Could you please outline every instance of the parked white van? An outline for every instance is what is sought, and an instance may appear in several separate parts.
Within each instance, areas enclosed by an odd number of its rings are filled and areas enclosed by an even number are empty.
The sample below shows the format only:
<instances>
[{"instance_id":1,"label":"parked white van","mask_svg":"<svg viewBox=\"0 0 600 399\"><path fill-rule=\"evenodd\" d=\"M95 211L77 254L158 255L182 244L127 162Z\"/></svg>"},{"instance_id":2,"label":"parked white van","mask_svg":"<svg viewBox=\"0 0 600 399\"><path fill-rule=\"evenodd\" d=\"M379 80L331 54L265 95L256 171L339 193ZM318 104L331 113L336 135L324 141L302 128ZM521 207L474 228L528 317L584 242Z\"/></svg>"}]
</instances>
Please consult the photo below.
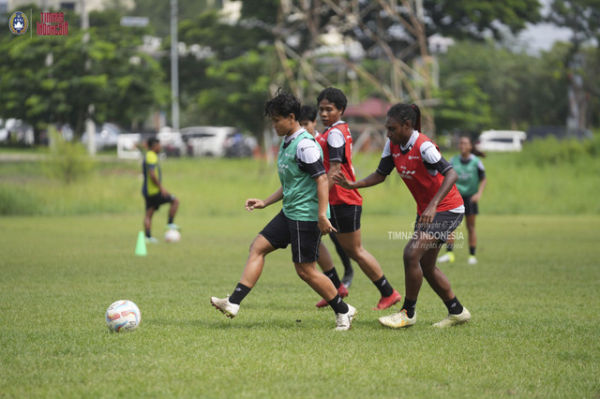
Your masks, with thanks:
<instances>
[{"instance_id":1,"label":"parked white van","mask_svg":"<svg viewBox=\"0 0 600 399\"><path fill-rule=\"evenodd\" d=\"M477 143L477 148L482 151L522 151L522 144L526 139L526 133L522 131L506 130L488 130L482 132Z\"/></svg>"},{"instance_id":2,"label":"parked white van","mask_svg":"<svg viewBox=\"0 0 600 399\"><path fill-rule=\"evenodd\" d=\"M227 138L238 131L235 127L219 126L194 126L181 129L181 134L187 145L189 155L196 156L208 156L221 157L225 156Z\"/></svg>"}]
</instances>

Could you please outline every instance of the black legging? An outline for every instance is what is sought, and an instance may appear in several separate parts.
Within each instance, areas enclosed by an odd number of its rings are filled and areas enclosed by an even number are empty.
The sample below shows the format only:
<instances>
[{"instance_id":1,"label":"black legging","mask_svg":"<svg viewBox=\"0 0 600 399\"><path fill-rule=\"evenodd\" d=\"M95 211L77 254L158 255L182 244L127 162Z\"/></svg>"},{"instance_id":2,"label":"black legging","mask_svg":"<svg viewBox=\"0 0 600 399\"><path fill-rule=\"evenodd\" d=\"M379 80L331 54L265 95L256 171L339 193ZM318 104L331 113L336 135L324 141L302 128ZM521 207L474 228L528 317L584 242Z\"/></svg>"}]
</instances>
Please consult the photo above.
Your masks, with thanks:
<instances>
[{"instance_id":1,"label":"black legging","mask_svg":"<svg viewBox=\"0 0 600 399\"><path fill-rule=\"evenodd\" d=\"M336 251L341 260L345 270L345 275L347 275L353 273L352 264L351 266L350 259L346 253L337 239L335 233L330 233L329 236L332 241L335 245Z\"/></svg>"}]
</instances>

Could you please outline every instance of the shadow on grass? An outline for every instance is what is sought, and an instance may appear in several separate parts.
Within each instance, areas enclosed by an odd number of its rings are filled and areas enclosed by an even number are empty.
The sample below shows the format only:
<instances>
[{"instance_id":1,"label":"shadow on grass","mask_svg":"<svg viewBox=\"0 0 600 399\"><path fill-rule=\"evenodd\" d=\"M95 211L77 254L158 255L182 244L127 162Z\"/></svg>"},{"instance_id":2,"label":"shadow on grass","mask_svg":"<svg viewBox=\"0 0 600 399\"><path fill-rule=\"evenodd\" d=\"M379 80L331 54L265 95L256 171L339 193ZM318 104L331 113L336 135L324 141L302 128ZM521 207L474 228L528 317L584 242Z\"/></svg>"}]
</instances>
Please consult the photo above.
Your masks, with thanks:
<instances>
[{"instance_id":1,"label":"shadow on grass","mask_svg":"<svg viewBox=\"0 0 600 399\"><path fill-rule=\"evenodd\" d=\"M294 330L307 327L312 328L318 328L320 323L311 322L307 323L300 321L289 319L266 319L258 320L228 319L224 316L215 315L214 319L184 319L177 320L155 319L145 320L145 324L166 327L187 327L207 329L220 329L224 330L233 329L258 329L271 330L275 329Z\"/></svg>"}]
</instances>

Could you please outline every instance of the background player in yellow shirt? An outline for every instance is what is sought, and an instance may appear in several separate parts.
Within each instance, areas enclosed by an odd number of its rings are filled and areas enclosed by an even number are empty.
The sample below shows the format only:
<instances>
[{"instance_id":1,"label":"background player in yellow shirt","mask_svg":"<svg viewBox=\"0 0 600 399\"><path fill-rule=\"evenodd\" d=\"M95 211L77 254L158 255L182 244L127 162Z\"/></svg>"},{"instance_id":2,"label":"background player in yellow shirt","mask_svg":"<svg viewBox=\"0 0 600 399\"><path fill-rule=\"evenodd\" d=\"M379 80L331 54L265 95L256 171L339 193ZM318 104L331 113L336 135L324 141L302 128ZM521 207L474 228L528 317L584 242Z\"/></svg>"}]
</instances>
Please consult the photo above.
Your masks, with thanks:
<instances>
[{"instance_id":1,"label":"background player in yellow shirt","mask_svg":"<svg viewBox=\"0 0 600 399\"><path fill-rule=\"evenodd\" d=\"M143 173L144 177L142 191L145 200L146 212L145 210L144 225L147 242L155 243L159 241L151 235L151 226L153 214L163 203L170 203L167 228L172 229L178 229L178 226L173 221L179 206L179 200L168 192L161 183L162 175L158 155L161 149L159 140L155 138L150 138L147 142L148 150L144 156L143 169Z\"/></svg>"}]
</instances>

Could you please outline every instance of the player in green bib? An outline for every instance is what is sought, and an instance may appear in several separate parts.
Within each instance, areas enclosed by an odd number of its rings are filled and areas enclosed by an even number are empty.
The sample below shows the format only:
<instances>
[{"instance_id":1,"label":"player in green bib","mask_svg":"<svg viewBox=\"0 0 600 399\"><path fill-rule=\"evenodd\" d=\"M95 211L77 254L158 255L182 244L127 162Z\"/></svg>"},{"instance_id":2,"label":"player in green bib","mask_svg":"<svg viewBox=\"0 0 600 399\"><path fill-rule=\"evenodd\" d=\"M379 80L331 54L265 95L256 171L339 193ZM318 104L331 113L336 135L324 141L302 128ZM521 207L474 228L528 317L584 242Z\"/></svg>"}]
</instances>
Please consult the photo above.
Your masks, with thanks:
<instances>
[{"instance_id":1,"label":"player in green bib","mask_svg":"<svg viewBox=\"0 0 600 399\"><path fill-rule=\"evenodd\" d=\"M485 174L485 170L480 158L485 156L484 154L475 149L470 137L464 136L460 138L459 147L460 154L453 157L450 161L454 169L458 175L458 179L456 185L463 198L465 209L465 216L468 234L470 256L467 262L472 265L477 264L476 251L477 239L475 229L475 219L478 212L478 204L487 182ZM449 262L452 263L456 260L453 252L454 238L449 238L447 244L447 253L437 259L439 263Z\"/></svg>"},{"instance_id":2,"label":"player in green bib","mask_svg":"<svg viewBox=\"0 0 600 399\"><path fill-rule=\"evenodd\" d=\"M279 248L286 248L290 243L292 248L292 258L297 274L315 291L328 302L336 315L336 330L343 331L350 329L356 309L343 301L330 279L315 268L322 234L328 234L335 231L329 220L328 194L329 190L321 149L312 136L297 121L301 106L298 100L291 94L279 90L277 95L265 104L265 113L271 120L277 135L283 138L279 151L277 165L281 187L264 200L252 198L246 200L245 204L246 210L262 209L282 199L282 209L265 227L256 237L250 247L250 253L240 280L231 295L225 298L211 297L211 304L231 319L237 315L241 302L257 282L262 272L266 255Z\"/></svg>"}]
</instances>

